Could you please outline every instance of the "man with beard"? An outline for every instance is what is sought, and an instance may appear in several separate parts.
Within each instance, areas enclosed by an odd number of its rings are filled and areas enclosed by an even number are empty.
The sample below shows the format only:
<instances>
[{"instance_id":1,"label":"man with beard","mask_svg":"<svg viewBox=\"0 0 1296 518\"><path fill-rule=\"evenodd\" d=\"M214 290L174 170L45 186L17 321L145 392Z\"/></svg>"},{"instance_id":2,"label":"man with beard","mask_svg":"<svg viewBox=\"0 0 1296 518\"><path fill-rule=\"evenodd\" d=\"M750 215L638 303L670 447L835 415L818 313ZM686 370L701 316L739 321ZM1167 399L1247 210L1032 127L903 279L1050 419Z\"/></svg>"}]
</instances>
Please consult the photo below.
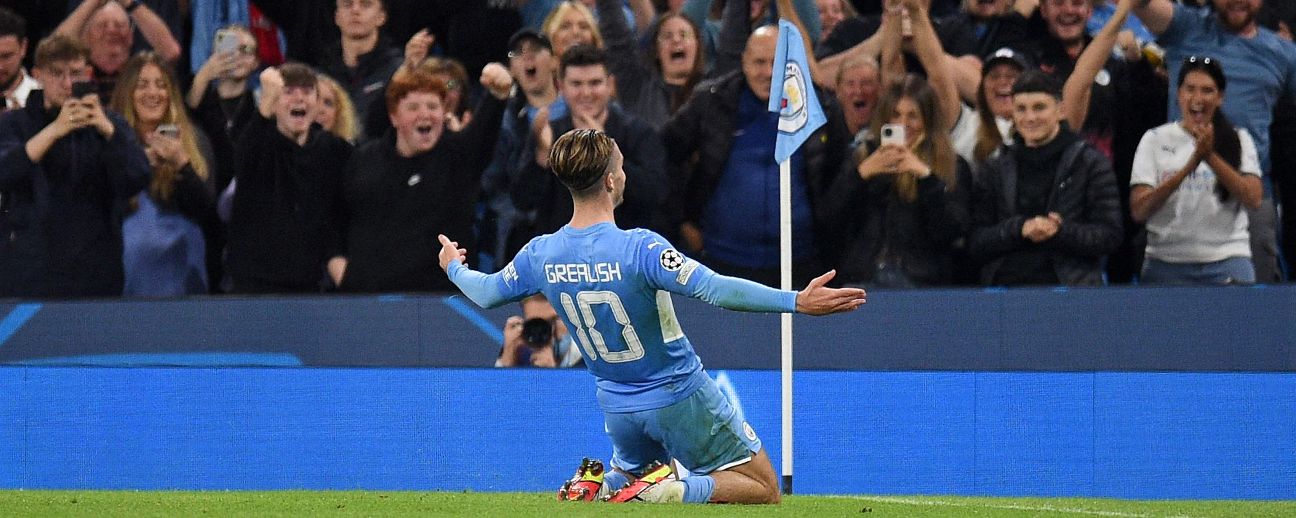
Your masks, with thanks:
<instances>
[{"instance_id":1,"label":"man with beard","mask_svg":"<svg viewBox=\"0 0 1296 518\"><path fill-rule=\"evenodd\" d=\"M120 71L134 51L134 29L136 24L153 51L169 63L173 63L180 57L181 49L168 26L153 10L139 0L85 0L57 27L56 33L80 39L89 49L94 81L101 99L106 103L110 99Z\"/></svg>"},{"instance_id":2,"label":"man with beard","mask_svg":"<svg viewBox=\"0 0 1296 518\"><path fill-rule=\"evenodd\" d=\"M1088 111L1083 128L1073 128L1114 161L1119 170L1124 163L1126 170L1134 149L1118 150L1114 146L1123 141L1137 143L1145 129L1163 122L1164 117L1157 112L1151 124L1140 124L1133 117L1146 113L1149 98L1162 99L1163 88L1146 88L1150 84L1159 84L1150 66L1144 62L1130 63L1110 58L1094 77ZM1036 27L1040 44L1035 61L1043 71L1062 84L1071 75L1080 56L1092 39L1086 29L1086 24L1092 13L1091 0L1041 0ZM1131 131L1118 134L1128 122Z\"/></svg>"},{"instance_id":3,"label":"man with beard","mask_svg":"<svg viewBox=\"0 0 1296 518\"><path fill-rule=\"evenodd\" d=\"M1224 114L1235 124L1247 130L1255 140L1265 187L1264 201L1259 209L1249 211L1249 229L1257 284L1282 281L1277 258L1276 221L1271 174L1270 131L1274 108L1281 98L1292 98L1296 90L1296 47L1270 30L1258 25L1256 18L1264 0L1213 0L1214 11L1192 8L1165 0L1140 0L1135 9L1137 15L1158 38L1158 42L1166 49L1166 60L1170 77L1176 77L1184 59L1193 55L1218 59L1222 64L1230 90L1223 103ZM1171 121L1178 118L1178 105L1172 101L1168 106Z\"/></svg>"},{"instance_id":4,"label":"man with beard","mask_svg":"<svg viewBox=\"0 0 1296 518\"><path fill-rule=\"evenodd\" d=\"M0 106L0 112L24 107L30 90L38 88L37 82L27 74L22 65L22 60L26 54L28 41L26 35L24 19L9 9L0 7L0 98L4 99Z\"/></svg>"}]
</instances>

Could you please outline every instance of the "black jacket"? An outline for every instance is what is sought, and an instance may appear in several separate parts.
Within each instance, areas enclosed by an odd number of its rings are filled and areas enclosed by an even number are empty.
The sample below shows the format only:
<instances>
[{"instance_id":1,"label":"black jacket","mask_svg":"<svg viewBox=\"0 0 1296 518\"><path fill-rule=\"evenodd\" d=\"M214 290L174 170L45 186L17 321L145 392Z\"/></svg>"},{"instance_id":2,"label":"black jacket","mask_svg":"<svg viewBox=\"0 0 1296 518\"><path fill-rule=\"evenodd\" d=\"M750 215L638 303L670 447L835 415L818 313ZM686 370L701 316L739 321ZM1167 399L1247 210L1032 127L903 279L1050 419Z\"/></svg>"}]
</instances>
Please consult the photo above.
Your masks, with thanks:
<instances>
[{"instance_id":1,"label":"black jacket","mask_svg":"<svg viewBox=\"0 0 1296 518\"><path fill-rule=\"evenodd\" d=\"M885 175L865 180L860 177L855 167L844 166L823 199L818 217L833 224L827 226L834 232L832 248L841 252L835 267L838 271L836 281L845 284L887 282L878 278L879 268L898 268L907 280L918 286L950 285L953 280L953 254L957 246L961 247L969 225L968 206L972 181L970 170L961 159L957 161L955 189L947 189L947 184L934 174L917 181L917 198L912 202L904 202L894 189L895 176Z\"/></svg>"},{"instance_id":2,"label":"black jacket","mask_svg":"<svg viewBox=\"0 0 1296 518\"><path fill-rule=\"evenodd\" d=\"M748 87L744 75L738 70L699 84L689 100L662 129L667 154L672 193L668 200L668 214L673 227L685 222L698 222L722 175L729 158L738 112L740 93ZM828 119L800 148L806 161L808 187L812 205L824 193L848 152L850 137L840 110L831 96L817 90L819 100Z\"/></svg>"},{"instance_id":3,"label":"black jacket","mask_svg":"<svg viewBox=\"0 0 1296 518\"><path fill-rule=\"evenodd\" d=\"M385 113L369 113L374 111L385 112L384 96L388 83L403 61L403 55L400 49L395 48L387 38L380 38L375 48L368 53L358 56L357 65L354 69L347 66L343 60L341 42L336 42L328 47L326 52L321 52L317 60L321 71L333 78L347 91L356 112L356 120L363 125L361 138L370 139L381 137L388 126L379 127L370 121L375 116L385 119Z\"/></svg>"},{"instance_id":4,"label":"black jacket","mask_svg":"<svg viewBox=\"0 0 1296 518\"><path fill-rule=\"evenodd\" d=\"M438 256L441 247L436 235L444 234L472 252L477 252L473 229L474 208L480 191L481 174L498 134L504 102L488 94L483 96L475 111L476 115L462 132L445 131L432 150L410 157L402 157L397 152L394 132L358 147L344 173L344 203L340 211L345 240L344 253L349 263L339 289L351 292L394 292L451 290L455 288L439 267Z\"/></svg>"},{"instance_id":5,"label":"black jacket","mask_svg":"<svg viewBox=\"0 0 1296 518\"><path fill-rule=\"evenodd\" d=\"M615 211L616 223L623 228L645 228L659 232L663 232L661 206L669 192L663 162L664 153L657 133L646 123L613 104L608 106L609 114L604 131L615 140L624 158L623 168L626 174L625 200ZM515 207L521 211L536 211L535 226L527 231L533 236L555 232L570 221L574 207L569 192L549 168L540 168L532 158L509 189ZM557 137L574 128L571 115L551 122L553 134ZM523 157L534 157L534 135L529 138ZM511 238L509 243L525 243L528 239ZM510 248L505 257L511 257L517 251Z\"/></svg>"},{"instance_id":6,"label":"black jacket","mask_svg":"<svg viewBox=\"0 0 1296 518\"><path fill-rule=\"evenodd\" d=\"M256 114L239 135L235 145L237 186L229 225L227 269L233 279L235 292L317 292L324 275L324 262L341 246L335 211L340 192L342 170L352 152L350 144L324 130L318 124L312 125L306 144L302 147L278 131L273 120Z\"/></svg>"},{"instance_id":7,"label":"black jacket","mask_svg":"<svg viewBox=\"0 0 1296 518\"><path fill-rule=\"evenodd\" d=\"M55 114L45 110L42 90L32 91L25 108L0 115L0 296L49 297L91 296L120 296L123 286L121 219L125 201L139 192L149 181L150 170L134 131L116 113L106 112L115 129L111 139L105 139L93 128L81 128L56 141L38 164L28 159L25 144L53 120Z\"/></svg>"},{"instance_id":8,"label":"black jacket","mask_svg":"<svg viewBox=\"0 0 1296 518\"><path fill-rule=\"evenodd\" d=\"M1057 234L1040 244L1050 257L1059 280L1063 285L1102 285L1102 260L1120 245L1123 234L1121 207L1114 174L1108 159L1083 140L1077 140L1062 152L1047 201L1047 211L1061 214L1063 222ZM1021 229L1028 217L1017 209L1018 154L1022 145L1001 148L1001 153L987 162L973 191L972 210L972 227L968 242L969 254L984 263L981 277L984 284L992 284L1005 255L1031 246L1031 242L1021 236Z\"/></svg>"}]
</instances>

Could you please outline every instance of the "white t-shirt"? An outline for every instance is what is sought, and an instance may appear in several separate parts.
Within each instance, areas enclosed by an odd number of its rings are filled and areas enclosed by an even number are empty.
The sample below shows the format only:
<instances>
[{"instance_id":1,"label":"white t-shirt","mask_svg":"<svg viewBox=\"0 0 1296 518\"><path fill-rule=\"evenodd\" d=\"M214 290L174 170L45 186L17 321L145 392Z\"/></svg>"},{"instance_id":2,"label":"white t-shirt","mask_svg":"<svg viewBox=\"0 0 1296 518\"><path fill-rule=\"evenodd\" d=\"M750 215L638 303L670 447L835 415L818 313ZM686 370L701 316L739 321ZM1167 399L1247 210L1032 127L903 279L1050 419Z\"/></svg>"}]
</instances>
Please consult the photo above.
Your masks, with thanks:
<instances>
[{"instance_id":1,"label":"white t-shirt","mask_svg":"<svg viewBox=\"0 0 1296 518\"><path fill-rule=\"evenodd\" d=\"M28 75L25 70L20 69L21 77L22 78L17 87L8 95L2 99L5 109L18 109L24 107L27 99L31 91L40 88L38 82Z\"/></svg>"},{"instance_id":2,"label":"white t-shirt","mask_svg":"<svg viewBox=\"0 0 1296 518\"><path fill-rule=\"evenodd\" d=\"M1189 174L1161 208L1151 215L1146 224L1147 234L1146 256L1172 263L1207 263L1234 257L1251 257L1247 214L1236 195L1222 203L1215 192L1216 174L1203 160L1195 171ZM1131 172L1131 186L1142 185L1154 187L1176 174L1189 160L1195 149L1194 138L1177 122L1170 122L1146 132L1137 148ZM1240 173L1261 176L1256 147L1251 137L1244 129L1238 128L1241 150Z\"/></svg>"},{"instance_id":3,"label":"white t-shirt","mask_svg":"<svg viewBox=\"0 0 1296 518\"><path fill-rule=\"evenodd\" d=\"M961 157L975 170L982 166L975 160L974 153L981 124L981 120L978 112L967 105L963 103L959 118L951 131L951 141L956 153ZM1012 142L1011 135L1012 124L1011 120L1001 118L996 116L995 121L1003 142L1010 146ZM994 150L987 159L995 157L999 150Z\"/></svg>"},{"instance_id":4,"label":"white t-shirt","mask_svg":"<svg viewBox=\"0 0 1296 518\"><path fill-rule=\"evenodd\" d=\"M976 143L977 133L980 123L977 112L967 105L962 103L960 114L950 132L951 142L957 154L969 164L976 164L973 155L973 149Z\"/></svg>"}]
</instances>

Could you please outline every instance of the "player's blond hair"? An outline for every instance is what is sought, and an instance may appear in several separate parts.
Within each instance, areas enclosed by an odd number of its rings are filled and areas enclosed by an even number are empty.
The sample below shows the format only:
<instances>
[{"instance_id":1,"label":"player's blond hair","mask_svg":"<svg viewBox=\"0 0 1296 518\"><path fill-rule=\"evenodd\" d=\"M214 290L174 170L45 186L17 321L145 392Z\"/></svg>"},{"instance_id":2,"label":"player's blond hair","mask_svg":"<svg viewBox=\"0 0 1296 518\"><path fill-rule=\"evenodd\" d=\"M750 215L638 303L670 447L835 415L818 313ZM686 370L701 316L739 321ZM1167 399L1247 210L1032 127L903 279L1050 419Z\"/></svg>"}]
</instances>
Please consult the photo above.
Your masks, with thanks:
<instances>
[{"instance_id":1,"label":"player's blond hair","mask_svg":"<svg viewBox=\"0 0 1296 518\"><path fill-rule=\"evenodd\" d=\"M555 141L550 152L550 165L556 176L575 195L579 195L592 188L607 174L612 166L615 144L612 138L600 131L589 129L575 129L564 134Z\"/></svg>"}]
</instances>

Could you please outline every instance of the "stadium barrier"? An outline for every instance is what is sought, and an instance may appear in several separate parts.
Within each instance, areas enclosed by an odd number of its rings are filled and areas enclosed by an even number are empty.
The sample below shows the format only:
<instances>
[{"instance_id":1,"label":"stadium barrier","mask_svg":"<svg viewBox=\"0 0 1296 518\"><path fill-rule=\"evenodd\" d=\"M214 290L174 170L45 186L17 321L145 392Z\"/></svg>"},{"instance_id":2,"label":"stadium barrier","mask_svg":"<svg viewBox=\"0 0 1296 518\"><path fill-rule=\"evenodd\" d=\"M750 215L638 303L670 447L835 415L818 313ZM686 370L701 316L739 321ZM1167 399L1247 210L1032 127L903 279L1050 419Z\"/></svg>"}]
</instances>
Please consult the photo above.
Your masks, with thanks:
<instances>
[{"instance_id":1,"label":"stadium barrier","mask_svg":"<svg viewBox=\"0 0 1296 518\"><path fill-rule=\"evenodd\" d=\"M478 313L452 297L374 297L22 303L0 305L0 485L1 489L315 489L549 491L570 475L580 457L609 454L589 375L581 370L425 368L432 365L488 364L498 346L488 334L513 308ZM832 318L798 318L795 399L796 490L806 494L918 494L1078 496L1150 499L1296 499L1296 317L1296 290L1286 286L1224 289L1156 289L875 292L863 312ZM720 385L738 402L779 466L779 373L767 366L777 358L777 317L724 312L678 301L679 317Z\"/></svg>"},{"instance_id":2,"label":"stadium barrier","mask_svg":"<svg viewBox=\"0 0 1296 518\"><path fill-rule=\"evenodd\" d=\"M259 368L124 368L0 367L0 487L31 489L247 490L312 489L552 491L571 474L582 455L606 458L610 451L587 373L574 370ZM1223 373L1034 373L810 371L795 374L795 484L800 494L919 494L1075 496L1145 499L1293 499L1296 487L1296 375ZM778 467L780 457L779 378L775 371L713 371L737 399Z\"/></svg>"},{"instance_id":3,"label":"stadium barrier","mask_svg":"<svg viewBox=\"0 0 1296 518\"><path fill-rule=\"evenodd\" d=\"M1056 289L873 291L865 308L846 316L795 318L796 368L812 370L894 371L1062 371L1296 372L1296 285L1227 288L1152 288ZM145 301L136 300L0 304L0 365L443 367L488 367L499 351L502 324L516 305L482 311L461 296L427 295L355 297L243 298L232 297ZM718 369L779 369L779 316L718 310L691 299L674 296L678 319L707 366Z\"/></svg>"}]
</instances>

